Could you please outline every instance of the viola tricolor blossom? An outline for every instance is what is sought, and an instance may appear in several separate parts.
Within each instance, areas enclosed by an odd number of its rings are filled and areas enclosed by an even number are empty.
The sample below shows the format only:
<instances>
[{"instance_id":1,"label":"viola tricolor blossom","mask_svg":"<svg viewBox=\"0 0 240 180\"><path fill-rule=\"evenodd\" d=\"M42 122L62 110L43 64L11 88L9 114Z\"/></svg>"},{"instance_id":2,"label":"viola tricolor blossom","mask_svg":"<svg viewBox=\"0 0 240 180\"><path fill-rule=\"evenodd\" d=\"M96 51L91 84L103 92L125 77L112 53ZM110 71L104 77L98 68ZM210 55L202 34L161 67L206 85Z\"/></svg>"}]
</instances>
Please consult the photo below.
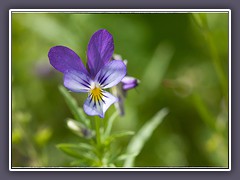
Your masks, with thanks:
<instances>
[{"instance_id":1,"label":"viola tricolor blossom","mask_svg":"<svg viewBox=\"0 0 240 180\"><path fill-rule=\"evenodd\" d=\"M78 55L72 50L66 47L62 46L56 46L51 48L48 54L49 59L52 66L57 70L64 74L64 86L71 91L79 93L79 92L88 93L88 96L84 104L83 108L86 114L92 116L97 115L102 118L103 118L106 111L112 104L118 101L118 99L110 93L104 90L105 89L110 88L116 85L123 79L126 74L126 65L120 60L110 60L113 54L114 48L113 38L111 34L106 30L102 29L94 33L89 42L87 52L87 68L85 68L83 63Z\"/></svg>"}]
</instances>

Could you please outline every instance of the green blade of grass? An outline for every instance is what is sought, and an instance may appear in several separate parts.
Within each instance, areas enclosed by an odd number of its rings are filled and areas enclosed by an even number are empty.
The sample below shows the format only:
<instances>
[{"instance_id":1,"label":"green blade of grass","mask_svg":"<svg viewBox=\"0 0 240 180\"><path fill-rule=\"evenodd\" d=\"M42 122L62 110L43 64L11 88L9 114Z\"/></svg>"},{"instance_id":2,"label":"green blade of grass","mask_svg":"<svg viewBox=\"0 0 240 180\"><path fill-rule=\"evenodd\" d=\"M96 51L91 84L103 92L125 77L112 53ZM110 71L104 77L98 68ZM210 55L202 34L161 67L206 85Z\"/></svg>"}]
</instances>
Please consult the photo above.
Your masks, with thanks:
<instances>
[{"instance_id":1,"label":"green blade of grass","mask_svg":"<svg viewBox=\"0 0 240 180\"><path fill-rule=\"evenodd\" d=\"M118 138L120 138L126 136L133 136L134 134L134 132L132 131L125 131L121 132L115 133L111 135L107 138L106 139L104 143L106 144L110 144L110 143Z\"/></svg>"},{"instance_id":2,"label":"green blade of grass","mask_svg":"<svg viewBox=\"0 0 240 180\"><path fill-rule=\"evenodd\" d=\"M105 131L104 136L106 139L109 135L110 137L112 127L113 125L114 120L117 118L118 114L118 112L114 112L108 120L107 122L107 126Z\"/></svg>"},{"instance_id":3,"label":"green blade of grass","mask_svg":"<svg viewBox=\"0 0 240 180\"><path fill-rule=\"evenodd\" d=\"M145 87L147 90L146 92L150 93L148 92L154 93L161 83L162 80L167 70L171 60L174 54L174 49L171 44L167 43L163 43L159 44L155 51L152 59L147 66L144 74L142 78L141 79L141 86ZM151 83L149 83L149 80L151 80Z\"/></svg>"},{"instance_id":4,"label":"green blade of grass","mask_svg":"<svg viewBox=\"0 0 240 180\"><path fill-rule=\"evenodd\" d=\"M124 167L130 167L134 166L134 162L136 157L141 151L144 145L148 140L151 136L154 131L161 123L164 118L168 113L168 110L165 108L157 112L155 116L144 124L142 127L131 140L127 148L127 150L126 154L135 154L135 156L128 156L130 157L126 159L124 163Z\"/></svg>"}]
</instances>

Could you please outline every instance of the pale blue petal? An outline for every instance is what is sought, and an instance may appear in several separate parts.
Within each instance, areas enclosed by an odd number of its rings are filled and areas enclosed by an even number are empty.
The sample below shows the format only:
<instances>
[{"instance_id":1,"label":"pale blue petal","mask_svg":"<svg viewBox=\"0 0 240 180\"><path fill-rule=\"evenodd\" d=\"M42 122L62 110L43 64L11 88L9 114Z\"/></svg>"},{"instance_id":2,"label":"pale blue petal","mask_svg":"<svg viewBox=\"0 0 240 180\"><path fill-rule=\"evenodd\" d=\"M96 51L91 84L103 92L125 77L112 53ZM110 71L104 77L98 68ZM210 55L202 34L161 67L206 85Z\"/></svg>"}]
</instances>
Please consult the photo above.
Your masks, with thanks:
<instances>
[{"instance_id":1,"label":"pale blue petal","mask_svg":"<svg viewBox=\"0 0 240 180\"><path fill-rule=\"evenodd\" d=\"M97 101L97 103L92 100L90 96L88 96L84 104L83 108L86 114L90 115L88 116L93 116L97 115L101 117L102 118L104 117L103 110L103 102L99 102L99 104Z\"/></svg>"},{"instance_id":2,"label":"pale blue petal","mask_svg":"<svg viewBox=\"0 0 240 180\"><path fill-rule=\"evenodd\" d=\"M117 98L109 93L105 91L103 91L103 95L102 99L104 99L97 102L94 102L89 95L87 99L85 102L83 107L86 114L90 115L91 116L97 115L102 118L104 118L105 113L110 106L115 102L117 101Z\"/></svg>"},{"instance_id":3,"label":"pale blue petal","mask_svg":"<svg viewBox=\"0 0 240 180\"><path fill-rule=\"evenodd\" d=\"M122 62L124 61L118 60L115 60L111 61L103 67L102 68L97 74L95 78L95 82L97 82L101 85L103 89L112 87L118 84L123 78L126 74L126 65Z\"/></svg>"},{"instance_id":4,"label":"pale blue petal","mask_svg":"<svg viewBox=\"0 0 240 180\"><path fill-rule=\"evenodd\" d=\"M103 99L105 103L103 103L103 114L105 114L105 113L110 106L114 103L118 101L118 99L110 93L106 91L103 91L103 96L104 94Z\"/></svg>"},{"instance_id":5,"label":"pale blue petal","mask_svg":"<svg viewBox=\"0 0 240 180\"><path fill-rule=\"evenodd\" d=\"M91 80L90 79L86 74L79 71L71 70L67 71L66 71L64 75L64 86L68 89L74 92L88 92L90 89Z\"/></svg>"}]
</instances>

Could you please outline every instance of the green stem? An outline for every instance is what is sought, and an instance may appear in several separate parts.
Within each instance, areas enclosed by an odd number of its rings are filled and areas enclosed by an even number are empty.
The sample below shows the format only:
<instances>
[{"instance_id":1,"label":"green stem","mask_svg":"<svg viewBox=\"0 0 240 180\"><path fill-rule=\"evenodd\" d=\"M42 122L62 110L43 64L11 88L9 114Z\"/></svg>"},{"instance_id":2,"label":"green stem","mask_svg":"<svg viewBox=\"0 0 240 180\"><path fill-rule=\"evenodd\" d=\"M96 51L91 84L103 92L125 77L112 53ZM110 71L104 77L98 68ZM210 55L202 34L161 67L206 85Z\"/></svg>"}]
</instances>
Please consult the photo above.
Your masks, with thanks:
<instances>
[{"instance_id":1,"label":"green stem","mask_svg":"<svg viewBox=\"0 0 240 180\"><path fill-rule=\"evenodd\" d=\"M96 144L97 154L96 154L98 158L98 161L96 163L97 166L102 167L103 165L102 159L103 157L103 148L101 136L101 120L97 115L95 118L95 123L96 139Z\"/></svg>"},{"instance_id":2,"label":"green stem","mask_svg":"<svg viewBox=\"0 0 240 180\"><path fill-rule=\"evenodd\" d=\"M98 147L102 146L101 145L101 140L100 125L100 120L96 115L95 119L95 123L96 135L96 139Z\"/></svg>"},{"instance_id":3,"label":"green stem","mask_svg":"<svg viewBox=\"0 0 240 180\"><path fill-rule=\"evenodd\" d=\"M112 116L108 119L107 123L108 123L105 129L104 136L105 134L105 138L106 138L110 135L114 120L115 120L118 115L118 114L117 110L116 112L112 114Z\"/></svg>"}]
</instances>

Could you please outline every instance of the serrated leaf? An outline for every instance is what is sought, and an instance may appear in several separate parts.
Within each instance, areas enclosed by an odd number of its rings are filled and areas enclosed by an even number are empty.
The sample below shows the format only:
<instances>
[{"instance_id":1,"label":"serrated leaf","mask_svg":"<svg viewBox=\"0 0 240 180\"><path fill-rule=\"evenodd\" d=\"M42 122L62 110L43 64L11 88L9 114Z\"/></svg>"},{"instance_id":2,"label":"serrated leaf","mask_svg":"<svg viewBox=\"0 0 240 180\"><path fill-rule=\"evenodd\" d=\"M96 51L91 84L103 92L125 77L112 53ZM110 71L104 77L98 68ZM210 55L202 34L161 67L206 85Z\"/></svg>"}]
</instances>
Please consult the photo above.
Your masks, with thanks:
<instances>
[{"instance_id":1,"label":"serrated leaf","mask_svg":"<svg viewBox=\"0 0 240 180\"><path fill-rule=\"evenodd\" d=\"M131 140L127 148L126 153L127 154L136 154L136 156L132 156L126 159L124 163L124 167L131 167L135 164L134 163L136 157L141 151L144 145L151 136L154 131L159 125L167 114L168 112L169 111L165 108L156 113L156 114L153 118L146 122L142 127Z\"/></svg>"}]
</instances>

